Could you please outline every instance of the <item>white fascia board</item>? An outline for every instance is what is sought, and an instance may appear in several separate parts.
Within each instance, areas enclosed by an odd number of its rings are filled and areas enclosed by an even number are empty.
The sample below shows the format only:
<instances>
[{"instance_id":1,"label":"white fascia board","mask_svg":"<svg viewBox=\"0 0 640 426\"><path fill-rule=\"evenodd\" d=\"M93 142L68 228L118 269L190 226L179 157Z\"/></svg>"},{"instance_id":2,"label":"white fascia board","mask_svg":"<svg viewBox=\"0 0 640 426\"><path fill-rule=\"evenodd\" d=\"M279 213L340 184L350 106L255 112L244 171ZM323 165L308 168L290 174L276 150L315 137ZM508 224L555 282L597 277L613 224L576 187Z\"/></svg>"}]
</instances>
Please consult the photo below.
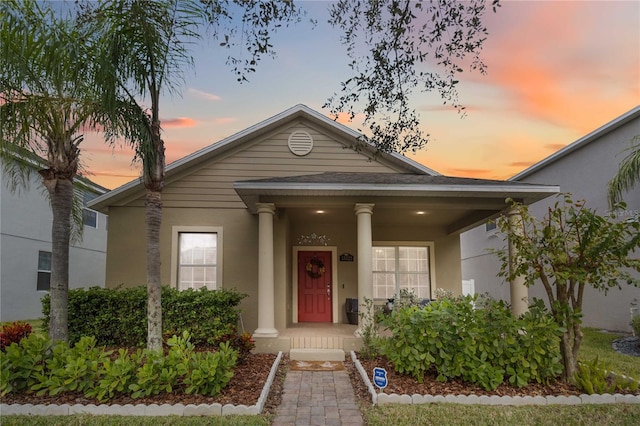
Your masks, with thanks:
<instances>
[{"instance_id":1,"label":"white fascia board","mask_svg":"<svg viewBox=\"0 0 640 426\"><path fill-rule=\"evenodd\" d=\"M275 191L311 191L315 192L328 191L332 192L341 191L386 192L418 192L428 194L444 195L449 194L458 196L462 193L468 194L475 193L482 195L489 193L545 193L552 194L560 192L559 186L547 185L471 185L437 184L422 185L410 184L387 185L383 184L356 184L306 183L249 182L237 182L233 184L236 190Z\"/></svg>"}]
</instances>

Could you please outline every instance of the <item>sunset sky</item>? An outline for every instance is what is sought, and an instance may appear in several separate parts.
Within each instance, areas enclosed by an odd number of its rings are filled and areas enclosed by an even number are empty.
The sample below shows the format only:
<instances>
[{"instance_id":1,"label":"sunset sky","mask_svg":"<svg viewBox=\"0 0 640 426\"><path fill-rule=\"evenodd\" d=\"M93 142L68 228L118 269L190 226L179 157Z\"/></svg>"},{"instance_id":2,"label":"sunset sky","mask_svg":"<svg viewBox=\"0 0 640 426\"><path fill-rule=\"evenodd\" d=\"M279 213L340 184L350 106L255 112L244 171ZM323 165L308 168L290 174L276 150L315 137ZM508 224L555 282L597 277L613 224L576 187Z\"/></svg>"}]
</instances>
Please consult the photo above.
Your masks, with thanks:
<instances>
[{"instance_id":1,"label":"sunset sky","mask_svg":"<svg viewBox=\"0 0 640 426\"><path fill-rule=\"evenodd\" d=\"M424 128L433 137L426 149L410 157L445 175L500 179L505 179L640 104L640 1L504 1L498 13L486 15L489 33L483 56L488 67L488 75L463 73L459 89L460 100L467 108L467 116L463 119L454 110L444 107L436 95L416 94L415 107L420 111ZM326 24L328 2L315 1L303 3L310 15L319 20L315 29L305 23L280 31L272 41L278 52L277 59L263 59L248 83L239 84L225 63L227 52L205 38L193 51L195 68L186 72L181 96L163 96L161 107L167 164L233 134L300 103L327 114L321 107L328 97L339 90L341 81L348 77L347 56L339 40L339 32ZM139 165L132 165L133 152L120 147L111 148L105 145L97 134L89 134L83 144L82 158L85 176L110 190L140 176Z\"/></svg>"}]
</instances>

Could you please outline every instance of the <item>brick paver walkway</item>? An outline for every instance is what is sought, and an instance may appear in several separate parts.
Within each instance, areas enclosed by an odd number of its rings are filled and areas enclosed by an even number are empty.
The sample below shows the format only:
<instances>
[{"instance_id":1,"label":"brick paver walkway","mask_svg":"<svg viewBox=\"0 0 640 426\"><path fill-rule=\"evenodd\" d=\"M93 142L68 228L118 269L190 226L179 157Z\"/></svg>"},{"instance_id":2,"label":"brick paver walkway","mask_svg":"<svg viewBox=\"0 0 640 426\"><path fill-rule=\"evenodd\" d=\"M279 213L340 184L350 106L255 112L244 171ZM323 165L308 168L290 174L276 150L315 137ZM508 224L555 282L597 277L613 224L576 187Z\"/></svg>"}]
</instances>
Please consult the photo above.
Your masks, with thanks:
<instances>
[{"instance_id":1,"label":"brick paver walkway","mask_svg":"<svg viewBox=\"0 0 640 426\"><path fill-rule=\"evenodd\" d=\"M358 408L353 389L347 371L288 371L285 378L281 405L277 408L273 426L330 425L339 425L346 426L364 425L363 417Z\"/></svg>"}]
</instances>

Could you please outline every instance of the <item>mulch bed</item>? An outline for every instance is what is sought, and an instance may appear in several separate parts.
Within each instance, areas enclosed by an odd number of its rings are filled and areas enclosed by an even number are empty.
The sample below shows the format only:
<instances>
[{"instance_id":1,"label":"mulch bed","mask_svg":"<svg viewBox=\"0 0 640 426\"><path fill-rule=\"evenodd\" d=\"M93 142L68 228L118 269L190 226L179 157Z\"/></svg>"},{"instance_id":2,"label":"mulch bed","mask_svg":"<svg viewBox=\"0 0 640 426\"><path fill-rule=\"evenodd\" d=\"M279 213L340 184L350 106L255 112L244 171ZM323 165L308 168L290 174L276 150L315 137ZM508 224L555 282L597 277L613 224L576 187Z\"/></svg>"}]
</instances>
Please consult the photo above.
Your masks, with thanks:
<instances>
[{"instance_id":1,"label":"mulch bed","mask_svg":"<svg viewBox=\"0 0 640 426\"><path fill-rule=\"evenodd\" d=\"M369 374L369 378L373 384L372 373L375 367L383 368L387 371L388 385L382 392L388 394L395 393L399 395L405 394L410 395L416 394L425 395L469 395L474 394L479 396L483 395L512 396L561 396L580 395L582 392L574 386L563 382L554 382L547 384L533 383L521 388L503 384L493 391L486 391L482 387L456 380L445 382L437 381L435 372L430 372L425 375L423 383L419 382L411 376L399 374L395 372L392 364L384 357L379 357L372 359L359 359L365 371ZM371 399L367 392L367 399ZM360 378L359 372L356 378Z\"/></svg>"},{"instance_id":2,"label":"mulch bed","mask_svg":"<svg viewBox=\"0 0 640 426\"><path fill-rule=\"evenodd\" d=\"M249 406L257 403L272 366L276 358L276 354L250 354L245 363L237 366L232 379L227 387L218 395L213 397L198 395L190 395L179 392L169 394L165 393L150 397L133 399L127 396L119 396L110 400L106 404L159 404L210 404L214 403L239 405L243 404ZM8 394L0 398L0 403L11 404L96 404L101 404L97 400L84 397L84 395L75 393L64 393L53 397L49 396L38 397L32 394Z\"/></svg>"}]
</instances>

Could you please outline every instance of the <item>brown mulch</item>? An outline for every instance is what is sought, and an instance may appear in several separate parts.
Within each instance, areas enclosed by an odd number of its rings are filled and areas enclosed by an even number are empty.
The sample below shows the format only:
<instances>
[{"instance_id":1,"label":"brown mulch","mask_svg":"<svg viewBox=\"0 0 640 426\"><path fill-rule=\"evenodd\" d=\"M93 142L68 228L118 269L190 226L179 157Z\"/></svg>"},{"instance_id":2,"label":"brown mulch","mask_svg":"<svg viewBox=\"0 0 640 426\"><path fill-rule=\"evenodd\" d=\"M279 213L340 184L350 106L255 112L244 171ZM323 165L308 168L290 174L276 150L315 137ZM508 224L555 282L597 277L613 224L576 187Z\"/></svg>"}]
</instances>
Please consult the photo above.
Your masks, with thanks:
<instances>
[{"instance_id":1,"label":"brown mulch","mask_svg":"<svg viewBox=\"0 0 640 426\"><path fill-rule=\"evenodd\" d=\"M232 379L219 395L212 397L197 395L190 395L179 392L169 394L165 393L150 397L133 399L127 396L118 396L110 400L105 404L159 404L210 404L214 403L239 405L243 404L249 406L257 403L272 366L276 358L276 354L250 354L247 358L246 362L237 366ZM65 393L54 396L39 396L24 394L8 394L0 398L0 403L13 404L93 404L100 404L97 400L84 397L84 395L75 393Z\"/></svg>"}]
</instances>

